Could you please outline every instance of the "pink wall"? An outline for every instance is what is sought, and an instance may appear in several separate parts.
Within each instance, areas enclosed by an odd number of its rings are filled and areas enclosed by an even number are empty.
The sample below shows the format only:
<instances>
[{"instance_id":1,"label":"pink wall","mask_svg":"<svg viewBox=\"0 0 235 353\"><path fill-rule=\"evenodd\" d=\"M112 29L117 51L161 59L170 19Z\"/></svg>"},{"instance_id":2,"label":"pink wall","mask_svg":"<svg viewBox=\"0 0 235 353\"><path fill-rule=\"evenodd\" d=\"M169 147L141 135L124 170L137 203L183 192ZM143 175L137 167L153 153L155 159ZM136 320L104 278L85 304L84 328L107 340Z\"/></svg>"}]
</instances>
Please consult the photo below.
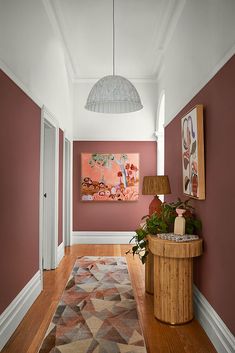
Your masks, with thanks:
<instances>
[{"instance_id":1,"label":"pink wall","mask_svg":"<svg viewBox=\"0 0 235 353\"><path fill-rule=\"evenodd\" d=\"M0 197L0 238L1 247L0 266L1 264L0 279L1 286L0 295L0 315L10 303L39 269L39 178L40 156L40 108L28 97L0 70L0 119L1 123L0 134L0 149L1 157L0 186L1 190Z\"/></svg>"},{"instance_id":2,"label":"pink wall","mask_svg":"<svg viewBox=\"0 0 235 353\"><path fill-rule=\"evenodd\" d=\"M234 137L235 125L235 106L234 102L235 84L235 55L228 62L185 107L165 129L165 170L170 179L172 195L167 197L168 202L178 196L182 197L181 143L180 118L197 104L204 104L205 134L205 158L206 180L206 201L193 201L197 212L203 223L204 254L197 262L195 273L195 281L197 286L231 331L235 334L234 302L235 294L234 267L235 235L234 227L235 195L234 183L235 179L235 166L234 161L235 141Z\"/></svg>"},{"instance_id":3,"label":"pink wall","mask_svg":"<svg viewBox=\"0 0 235 353\"><path fill-rule=\"evenodd\" d=\"M73 225L73 231L132 231L137 228L142 216L148 214L148 206L153 196L141 196L143 176L148 175L156 175L156 142L99 142L89 141L85 142L75 141L73 144ZM80 179L81 181L80 166L81 152L118 153L140 153L140 196L138 201L130 202L81 202L80 197Z\"/></svg>"},{"instance_id":4,"label":"pink wall","mask_svg":"<svg viewBox=\"0 0 235 353\"><path fill-rule=\"evenodd\" d=\"M63 156L64 150L63 152L64 144L64 133L60 128L59 131L59 181L58 200L58 245L60 245L62 243L63 239Z\"/></svg>"}]
</instances>

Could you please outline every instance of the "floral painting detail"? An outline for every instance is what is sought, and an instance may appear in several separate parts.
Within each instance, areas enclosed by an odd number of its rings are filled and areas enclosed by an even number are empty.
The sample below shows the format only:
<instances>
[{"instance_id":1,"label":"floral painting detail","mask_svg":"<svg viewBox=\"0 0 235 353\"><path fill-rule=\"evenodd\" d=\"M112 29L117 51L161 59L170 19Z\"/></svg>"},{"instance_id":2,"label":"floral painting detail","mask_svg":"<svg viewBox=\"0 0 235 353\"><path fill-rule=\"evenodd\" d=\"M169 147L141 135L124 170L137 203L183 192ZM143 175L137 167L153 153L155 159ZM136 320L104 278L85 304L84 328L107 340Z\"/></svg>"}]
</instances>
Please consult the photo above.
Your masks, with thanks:
<instances>
[{"instance_id":1,"label":"floral painting detail","mask_svg":"<svg viewBox=\"0 0 235 353\"><path fill-rule=\"evenodd\" d=\"M134 201L138 200L139 194L139 154L135 153L118 154L98 153L81 153L81 197L83 201Z\"/></svg>"},{"instance_id":2,"label":"floral painting detail","mask_svg":"<svg viewBox=\"0 0 235 353\"><path fill-rule=\"evenodd\" d=\"M203 126L203 105L197 105L196 107L181 119L182 143L182 156L183 178L183 192L186 194L198 199L205 199L205 185L204 162L204 149Z\"/></svg>"}]
</instances>

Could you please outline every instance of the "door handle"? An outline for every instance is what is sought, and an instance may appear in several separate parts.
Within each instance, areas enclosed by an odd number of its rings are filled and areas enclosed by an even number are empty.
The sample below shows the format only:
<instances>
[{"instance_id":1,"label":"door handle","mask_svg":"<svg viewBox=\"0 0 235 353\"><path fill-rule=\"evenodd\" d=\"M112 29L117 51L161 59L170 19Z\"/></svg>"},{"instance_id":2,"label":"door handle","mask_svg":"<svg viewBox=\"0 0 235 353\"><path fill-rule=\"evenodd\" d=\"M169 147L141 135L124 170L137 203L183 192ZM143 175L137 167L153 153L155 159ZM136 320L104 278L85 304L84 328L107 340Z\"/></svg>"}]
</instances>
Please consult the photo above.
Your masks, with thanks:
<instances>
[{"instance_id":1,"label":"door handle","mask_svg":"<svg viewBox=\"0 0 235 353\"><path fill-rule=\"evenodd\" d=\"M44 198L47 198L47 193L44 193L43 197L44 195Z\"/></svg>"}]
</instances>

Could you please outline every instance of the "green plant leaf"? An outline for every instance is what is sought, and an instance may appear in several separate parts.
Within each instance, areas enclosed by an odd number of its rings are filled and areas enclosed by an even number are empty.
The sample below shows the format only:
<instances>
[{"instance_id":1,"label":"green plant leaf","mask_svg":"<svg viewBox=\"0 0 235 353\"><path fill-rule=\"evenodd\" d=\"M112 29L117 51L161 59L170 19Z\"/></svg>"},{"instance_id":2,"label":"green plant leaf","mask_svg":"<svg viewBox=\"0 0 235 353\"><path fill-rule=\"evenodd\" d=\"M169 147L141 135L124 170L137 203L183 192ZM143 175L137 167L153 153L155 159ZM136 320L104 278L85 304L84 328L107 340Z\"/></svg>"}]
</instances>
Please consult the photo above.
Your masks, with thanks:
<instances>
[{"instance_id":1,"label":"green plant leaf","mask_svg":"<svg viewBox=\"0 0 235 353\"><path fill-rule=\"evenodd\" d=\"M160 215L155 213L150 216L144 216L145 221L144 225L136 230L136 234L132 238L129 243L134 242L134 246L125 253L128 254L138 255L140 259L143 264L145 263L148 255L148 244L147 235L150 234L167 233L172 231L175 219L177 215L176 208L183 208L187 211L185 215L186 225L186 234L196 234L197 230L201 230L202 225L200 220L196 218L194 212L194 208L190 204L191 200L190 198L183 201L179 198L174 202L168 203L163 203L161 206L161 211Z\"/></svg>"}]
</instances>

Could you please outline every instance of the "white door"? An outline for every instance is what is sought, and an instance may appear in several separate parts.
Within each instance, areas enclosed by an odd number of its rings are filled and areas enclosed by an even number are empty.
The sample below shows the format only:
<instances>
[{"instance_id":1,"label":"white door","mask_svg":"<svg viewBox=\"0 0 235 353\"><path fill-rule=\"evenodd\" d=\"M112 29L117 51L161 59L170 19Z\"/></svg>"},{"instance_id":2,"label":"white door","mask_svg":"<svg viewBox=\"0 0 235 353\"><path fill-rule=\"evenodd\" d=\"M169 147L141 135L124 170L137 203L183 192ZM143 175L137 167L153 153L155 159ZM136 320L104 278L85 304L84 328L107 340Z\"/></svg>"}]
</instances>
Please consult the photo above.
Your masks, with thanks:
<instances>
[{"instance_id":1,"label":"white door","mask_svg":"<svg viewBox=\"0 0 235 353\"><path fill-rule=\"evenodd\" d=\"M43 153L42 168L42 218L41 247L41 267L48 270L56 268L57 262L58 231L58 159L57 155L58 153L57 128L44 118L43 121L43 135L42 141L43 147L40 153Z\"/></svg>"}]
</instances>

